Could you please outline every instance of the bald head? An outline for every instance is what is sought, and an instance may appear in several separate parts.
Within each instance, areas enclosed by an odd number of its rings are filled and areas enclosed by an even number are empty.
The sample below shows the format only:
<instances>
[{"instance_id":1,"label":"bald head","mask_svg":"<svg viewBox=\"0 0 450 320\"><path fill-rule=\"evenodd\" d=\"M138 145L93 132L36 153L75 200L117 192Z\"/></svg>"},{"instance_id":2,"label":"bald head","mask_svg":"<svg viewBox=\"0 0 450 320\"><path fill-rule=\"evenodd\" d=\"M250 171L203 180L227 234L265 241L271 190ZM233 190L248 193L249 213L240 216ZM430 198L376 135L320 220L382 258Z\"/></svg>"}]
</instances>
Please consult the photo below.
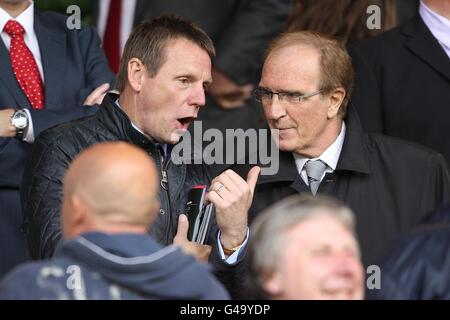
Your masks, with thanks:
<instances>
[{"instance_id":1,"label":"bald head","mask_svg":"<svg viewBox=\"0 0 450 320\"><path fill-rule=\"evenodd\" d=\"M158 206L157 195L158 187L157 180L158 174L151 158L139 148L123 142L110 142L95 145L87 149L75 158L68 170L64 182L64 192L62 216L63 222L63 232L66 237L76 236L81 233L92 231L117 232L126 232L134 230L145 231L154 219L156 210Z\"/></svg>"}]
</instances>

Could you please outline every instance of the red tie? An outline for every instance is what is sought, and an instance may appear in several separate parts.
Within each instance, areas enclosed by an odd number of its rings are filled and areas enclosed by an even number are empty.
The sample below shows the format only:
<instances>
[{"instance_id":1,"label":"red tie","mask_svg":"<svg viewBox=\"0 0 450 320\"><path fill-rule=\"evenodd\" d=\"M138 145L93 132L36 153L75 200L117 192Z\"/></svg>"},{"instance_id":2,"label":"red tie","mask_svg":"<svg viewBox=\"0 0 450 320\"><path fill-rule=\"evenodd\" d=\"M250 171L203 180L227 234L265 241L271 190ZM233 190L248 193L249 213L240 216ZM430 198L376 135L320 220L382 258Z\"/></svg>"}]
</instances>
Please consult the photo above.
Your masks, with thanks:
<instances>
[{"instance_id":1,"label":"red tie","mask_svg":"<svg viewBox=\"0 0 450 320\"><path fill-rule=\"evenodd\" d=\"M25 43L23 38L25 31L21 24L13 20L9 20L4 27L4 31L11 36L10 53L10 58L14 74L20 86L34 109L44 109L44 88L36 62L31 52Z\"/></svg>"},{"instance_id":2,"label":"red tie","mask_svg":"<svg viewBox=\"0 0 450 320\"><path fill-rule=\"evenodd\" d=\"M122 0L111 0L109 10L107 22L103 42L103 47L109 62L111 68L116 74L119 68L120 58L120 36L121 14L121 8Z\"/></svg>"}]
</instances>

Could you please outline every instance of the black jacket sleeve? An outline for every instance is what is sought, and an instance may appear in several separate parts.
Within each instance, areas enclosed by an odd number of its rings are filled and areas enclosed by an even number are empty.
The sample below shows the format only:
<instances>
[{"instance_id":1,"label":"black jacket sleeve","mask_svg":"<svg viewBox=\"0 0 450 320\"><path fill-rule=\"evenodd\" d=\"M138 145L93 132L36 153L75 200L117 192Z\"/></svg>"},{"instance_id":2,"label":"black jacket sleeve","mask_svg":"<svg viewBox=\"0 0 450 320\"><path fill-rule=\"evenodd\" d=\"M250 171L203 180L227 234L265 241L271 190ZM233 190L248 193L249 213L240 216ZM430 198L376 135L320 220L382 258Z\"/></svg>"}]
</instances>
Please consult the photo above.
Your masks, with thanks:
<instances>
[{"instance_id":1,"label":"black jacket sleeve","mask_svg":"<svg viewBox=\"0 0 450 320\"><path fill-rule=\"evenodd\" d=\"M211 255L209 261L213 267L213 271L215 275L218 279L226 288L233 299L239 298L242 291L245 278L246 266L246 256L247 246L243 247L240 252L236 263L232 264L228 264L221 258L216 237L216 240L212 247Z\"/></svg>"},{"instance_id":2,"label":"black jacket sleeve","mask_svg":"<svg viewBox=\"0 0 450 320\"><path fill-rule=\"evenodd\" d=\"M41 259L51 257L57 244L61 238L60 211L61 201L63 193L63 181L65 172L69 165L71 160L62 149L60 151L54 142L58 140L59 136L52 136L52 131L48 130L43 132L34 143L34 146L24 173L21 190L21 199L22 205L29 252L32 259Z\"/></svg>"}]
</instances>

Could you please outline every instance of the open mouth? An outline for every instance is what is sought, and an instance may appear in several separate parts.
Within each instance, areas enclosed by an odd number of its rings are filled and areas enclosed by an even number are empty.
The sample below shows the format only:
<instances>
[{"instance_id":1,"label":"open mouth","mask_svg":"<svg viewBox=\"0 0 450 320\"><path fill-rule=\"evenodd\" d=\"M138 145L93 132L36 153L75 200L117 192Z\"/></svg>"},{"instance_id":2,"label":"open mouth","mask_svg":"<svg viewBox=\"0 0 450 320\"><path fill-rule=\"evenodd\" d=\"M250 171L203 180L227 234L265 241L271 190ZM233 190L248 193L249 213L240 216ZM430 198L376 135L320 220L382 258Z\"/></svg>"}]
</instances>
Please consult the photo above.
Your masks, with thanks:
<instances>
[{"instance_id":1,"label":"open mouth","mask_svg":"<svg viewBox=\"0 0 450 320\"><path fill-rule=\"evenodd\" d=\"M189 126L196 118L194 117L183 117L185 118L181 118L177 119L180 125L180 129L187 130Z\"/></svg>"}]
</instances>

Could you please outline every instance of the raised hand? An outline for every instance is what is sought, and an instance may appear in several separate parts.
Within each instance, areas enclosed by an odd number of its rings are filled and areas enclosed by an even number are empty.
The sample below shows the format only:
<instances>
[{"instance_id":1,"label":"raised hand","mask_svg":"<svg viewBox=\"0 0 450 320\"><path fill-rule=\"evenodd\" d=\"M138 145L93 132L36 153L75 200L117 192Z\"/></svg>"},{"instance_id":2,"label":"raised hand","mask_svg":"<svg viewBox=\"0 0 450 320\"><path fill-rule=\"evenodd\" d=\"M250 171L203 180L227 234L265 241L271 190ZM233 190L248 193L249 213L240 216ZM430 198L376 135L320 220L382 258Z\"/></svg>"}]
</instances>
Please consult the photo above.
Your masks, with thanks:
<instances>
[{"instance_id":1,"label":"raised hand","mask_svg":"<svg viewBox=\"0 0 450 320\"><path fill-rule=\"evenodd\" d=\"M224 248L233 248L240 245L245 240L248 224L248 211L252 203L254 191L260 170L260 168L256 166L249 171L246 181L233 171L229 169L213 179L212 184L207 196L207 200L213 203L216 209L216 220L221 232L221 236L220 240Z\"/></svg>"}]
</instances>

